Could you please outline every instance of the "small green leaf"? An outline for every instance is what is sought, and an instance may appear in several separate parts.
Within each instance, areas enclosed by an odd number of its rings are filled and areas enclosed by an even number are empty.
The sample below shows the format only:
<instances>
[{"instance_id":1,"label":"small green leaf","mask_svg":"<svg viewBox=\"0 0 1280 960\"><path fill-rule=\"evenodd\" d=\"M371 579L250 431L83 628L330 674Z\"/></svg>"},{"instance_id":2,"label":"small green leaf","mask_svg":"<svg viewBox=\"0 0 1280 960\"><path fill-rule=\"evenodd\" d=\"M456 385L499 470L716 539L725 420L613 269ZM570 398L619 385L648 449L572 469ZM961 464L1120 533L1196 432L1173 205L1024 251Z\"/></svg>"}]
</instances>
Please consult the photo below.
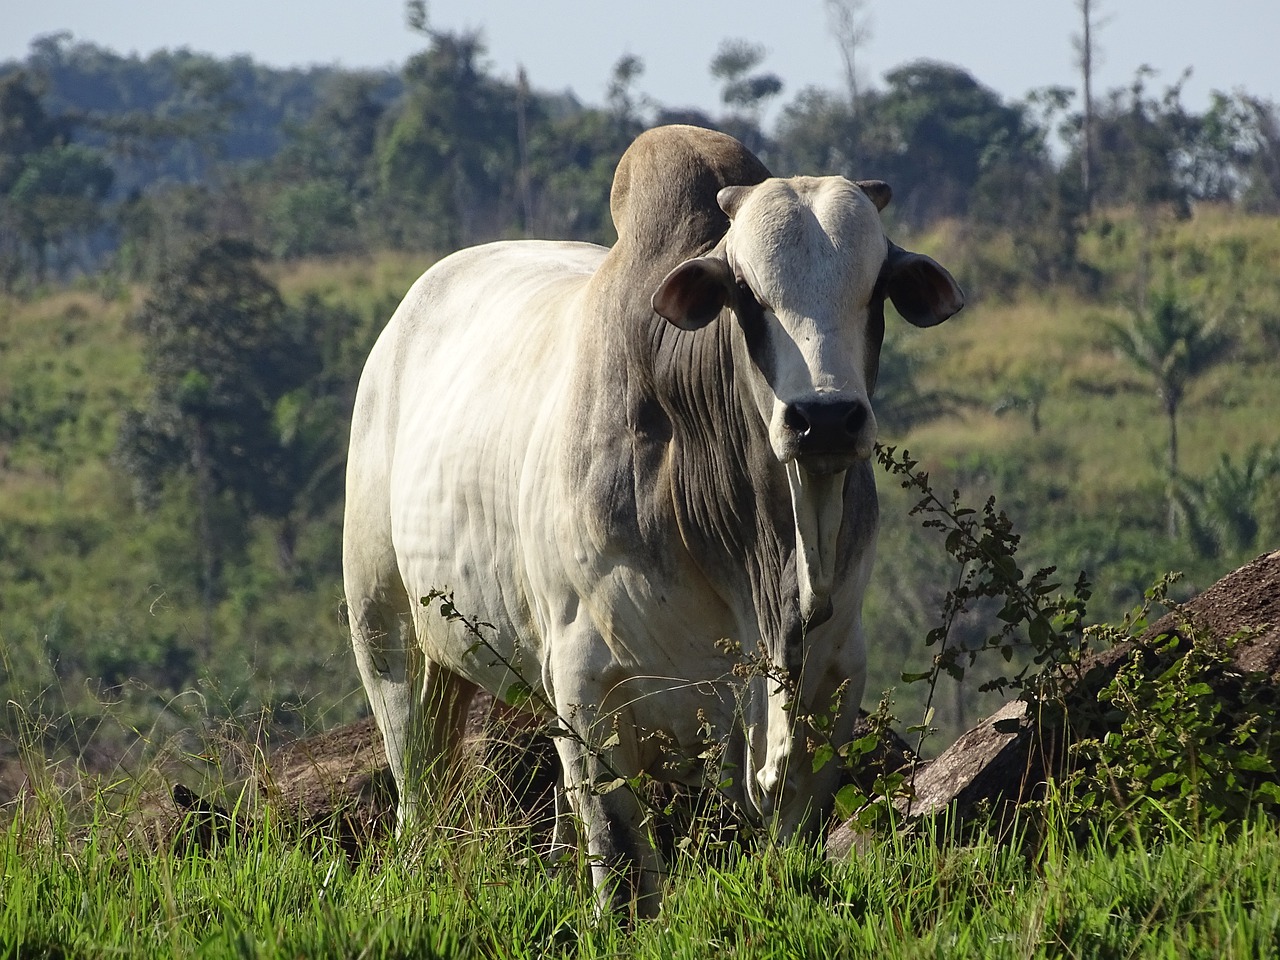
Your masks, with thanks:
<instances>
[{"instance_id":1,"label":"small green leaf","mask_svg":"<svg viewBox=\"0 0 1280 960\"><path fill-rule=\"evenodd\" d=\"M1237 769L1250 772L1269 773L1274 772L1274 766L1269 758L1256 754L1244 753L1235 758L1234 764Z\"/></svg>"},{"instance_id":2,"label":"small green leaf","mask_svg":"<svg viewBox=\"0 0 1280 960\"><path fill-rule=\"evenodd\" d=\"M846 820L853 816L858 810L867 803L868 799L860 789L852 784L847 784L838 791L835 798L835 808L841 820Z\"/></svg>"},{"instance_id":3,"label":"small green leaf","mask_svg":"<svg viewBox=\"0 0 1280 960\"><path fill-rule=\"evenodd\" d=\"M1257 785L1256 789L1256 793L1268 798L1273 802L1280 803L1280 785L1273 781L1265 781Z\"/></svg>"},{"instance_id":4,"label":"small green leaf","mask_svg":"<svg viewBox=\"0 0 1280 960\"><path fill-rule=\"evenodd\" d=\"M813 754L812 766L812 770L815 774L820 771L831 761L834 756L834 748L828 743L823 743L816 747Z\"/></svg>"},{"instance_id":5,"label":"small green leaf","mask_svg":"<svg viewBox=\"0 0 1280 960\"><path fill-rule=\"evenodd\" d=\"M1042 616L1038 616L1029 623L1029 637L1031 641L1035 646L1040 647L1044 645L1048 639L1051 633L1051 627L1047 620Z\"/></svg>"}]
</instances>

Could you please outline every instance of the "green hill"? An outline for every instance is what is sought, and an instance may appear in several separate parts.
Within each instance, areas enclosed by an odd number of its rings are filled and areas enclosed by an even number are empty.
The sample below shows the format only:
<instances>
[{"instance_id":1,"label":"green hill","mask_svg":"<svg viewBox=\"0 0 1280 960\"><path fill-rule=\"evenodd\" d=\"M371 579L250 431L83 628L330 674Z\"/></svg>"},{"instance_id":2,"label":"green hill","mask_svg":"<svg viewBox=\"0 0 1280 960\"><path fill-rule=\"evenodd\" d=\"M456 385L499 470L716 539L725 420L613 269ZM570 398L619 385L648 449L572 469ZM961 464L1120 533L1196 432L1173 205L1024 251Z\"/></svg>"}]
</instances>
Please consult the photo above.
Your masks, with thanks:
<instances>
[{"instance_id":1,"label":"green hill","mask_svg":"<svg viewBox=\"0 0 1280 960\"><path fill-rule=\"evenodd\" d=\"M37 734L49 749L112 754L187 726L258 717L272 731L289 732L350 719L364 704L339 618L341 495L331 476L340 465L348 397L371 341L426 260L405 254L273 264L264 273L321 354L303 406L317 411L315 448L289 448L330 477L307 504L270 514L245 508L229 492L209 511L220 546L217 590L203 602L196 481L178 468L146 499L117 452L126 412L144 408L155 385L135 317L152 291L97 282L28 300L0 299L0 620L8 730ZM894 365L877 404L910 414L887 419L881 440L910 450L930 471L938 491L955 489L975 508L993 493L1023 535L1024 568L1057 563L1067 583L1083 568L1095 585L1094 618L1117 618L1162 571L1184 570L1188 593L1280 540L1280 375L1280 221L1207 206L1188 218L1148 225L1123 212L1099 218L1081 241L1091 287L1023 285L1015 295L984 295L985 279L1017 252L1016 237L974 237L954 223L936 229L913 244L952 266L973 297L961 316L937 329L920 332L892 323L885 363ZM879 568L867 613L874 668L868 698L931 655L921 643L957 573L938 543L908 514L908 497L885 477ZM1153 381L1116 354L1107 325L1128 322L1138 299L1171 288L1195 316L1214 320L1233 337L1229 358L1190 383L1179 416L1182 483L1171 489L1165 465L1167 425ZM935 724L955 730L983 710L973 679L941 698ZM296 397L269 412L283 438L298 415ZM1179 533L1171 539L1166 530L1168 496L1177 494ZM909 716L918 695L909 687L899 691L900 714ZM980 611L955 642L980 636Z\"/></svg>"}]
</instances>

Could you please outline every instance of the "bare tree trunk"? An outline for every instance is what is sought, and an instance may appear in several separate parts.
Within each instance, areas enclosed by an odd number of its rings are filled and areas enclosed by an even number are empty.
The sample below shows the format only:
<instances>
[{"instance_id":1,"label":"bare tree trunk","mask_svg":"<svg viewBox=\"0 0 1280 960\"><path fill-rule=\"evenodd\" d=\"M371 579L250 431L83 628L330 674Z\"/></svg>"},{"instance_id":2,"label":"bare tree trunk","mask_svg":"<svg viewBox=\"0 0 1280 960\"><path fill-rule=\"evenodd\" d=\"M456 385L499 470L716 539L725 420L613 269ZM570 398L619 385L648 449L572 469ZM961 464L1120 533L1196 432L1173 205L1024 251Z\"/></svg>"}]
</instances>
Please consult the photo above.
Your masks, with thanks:
<instances>
[{"instance_id":1,"label":"bare tree trunk","mask_svg":"<svg viewBox=\"0 0 1280 960\"><path fill-rule=\"evenodd\" d=\"M531 235L533 230L533 209L529 163L527 116L529 89L526 71L522 64L517 71L517 133L519 156L519 190L523 220L523 231L526 236Z\"/></svg>"},{"instance_id":2,"label":"bare tree trunk","mask_svg":"<svg viewBox=\"0 0 1280 960\"><path fill-rule=\"evenodd\" d=\"M1177 539L1179 531L1178 517L1176 505L1175 493L1178 474L1178 433L1175 407L1166 410L1169 423L1169 460L1168 465L1169 471L1167 495L1167 533L1171 540Z\"/></svg>"},{"instance_id":3,"label":"bare tree trunk","mask_svg":"<svg viewBox=\"0 0 1280 960\"><path fill-rule=\"evenodd\" d=\"M1094 60L1094 0L1077 0L1083 22L1083 32L1078 40L1079 62L1082 74L1083 106L1081 172L1084 208L1086 215L1092 214L1095 185L1095 140L1092 87Z\"/></svg>"},{"instance_id":4,"label":"bare tree trunk","mask_svg":"<svg viewBox=\"0 0 1280 960\"><path fill-rule=\"evenodd\" d=\"M860 93L856 71L858 50L870 36L870 29L862 13L868 0L824 0L827 9L829 30L836 41L841 55L849 97L851 115L857 117L860 100Z\"/></svg>"},{"instance_id":5,"label":"bare tree trunk","mask_svg":"<svg viewBox=\"0 0 1280 960\"><path fill-rule=\"evenodd\" d=\"M196 419L193 423L194 438L192 456L192 464L195 476L197 504L197 546L199 557L202 620L201 641L201 657L207 664L211 655L216 572L216 552L213 539L211 510L212 494L212 470L208 448L208 441L205 424Z\"/></svg>"}]
</instances>

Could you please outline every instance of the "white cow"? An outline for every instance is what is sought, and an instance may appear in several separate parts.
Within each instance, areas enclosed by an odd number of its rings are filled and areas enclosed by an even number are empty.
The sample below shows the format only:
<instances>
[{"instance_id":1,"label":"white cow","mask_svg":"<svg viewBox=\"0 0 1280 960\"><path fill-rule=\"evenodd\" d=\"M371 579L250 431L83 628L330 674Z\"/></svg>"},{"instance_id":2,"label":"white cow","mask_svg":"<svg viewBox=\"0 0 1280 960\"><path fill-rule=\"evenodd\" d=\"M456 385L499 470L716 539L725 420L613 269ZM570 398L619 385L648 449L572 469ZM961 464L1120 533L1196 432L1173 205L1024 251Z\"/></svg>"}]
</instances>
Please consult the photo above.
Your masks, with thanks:
<instances>
[{"instance_id":1,"label":"white cow","mask_svg":"<svg viewBox=\"0 0 1280 960\"><path fill-rule=\"evenodd\" d=\"M563 793L583 826L601 903L653 912L662 863L642 825L643 807L630 789L599 786L642 773L691 782L730 780L725 792L748 814L788 835L814 831L829 815L838 774L835 764L813 772L811 741L847 741L863 690L865 660L860 611L873 560L877 507L871 461L877 426L871 406L887 295L912 324L932 326L962 308L962 293L942 266L886 242L878 214L889 198L887 185L835 177L775 179L732 138L692 127L665 127L639 136L619 164L610 201L620 240L612 249L575 242L509 241L463 250L439 262L417 281L374 347L361 379L353 417L344 537L344 576L355 654L399 791L402 827L447 762L475 687L557 717L574 734L557 737ZM423 596L449 590L459 613L487 623L484 643Z\"/></svg>"}]
</instances>

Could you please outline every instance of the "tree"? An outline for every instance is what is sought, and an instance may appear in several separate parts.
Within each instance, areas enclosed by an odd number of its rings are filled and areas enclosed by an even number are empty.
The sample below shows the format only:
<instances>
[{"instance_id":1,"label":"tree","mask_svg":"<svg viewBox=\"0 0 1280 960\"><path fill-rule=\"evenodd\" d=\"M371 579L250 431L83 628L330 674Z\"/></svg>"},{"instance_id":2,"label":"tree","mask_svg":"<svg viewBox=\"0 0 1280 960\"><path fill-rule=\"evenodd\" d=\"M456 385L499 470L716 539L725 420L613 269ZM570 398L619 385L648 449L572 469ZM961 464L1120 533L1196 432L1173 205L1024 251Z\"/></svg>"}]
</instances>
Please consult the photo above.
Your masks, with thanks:
<instances>
[{"instance_id":1,"label":"tree","mask_svg":"<svg viewBox=\"0 0 1280 960\"><path fill-rule=\"evenodd\" d=\"M727 124L732 132L751 149L758 151L764 139L760 131L761 115L765 102L781 92L783 85L781 80L776 74L765 72L752 72L763 62L766 52L765 46L738 39L725 39L710 64L710 74L722 82L721 100L732 111Z\"/></svg>"},{"instance_id":2,"label":"tree","mask_svg":"<svg viewBox=\"0 0 1280 960\"><path fill-rule=\"evenodd\" d=\"M606 103L616 119L620 129L629 135L634 135L639 122L638 109L642 101L633 92L634 83L644 72L644 64L642 59L632 54L624 54L613 66L606 94Z\"/></svg>"},{"instance_id":3,"label":"tree","mask_svg":"<svg viewBox=\"0 0 1280 960\"><path fill-rule=\"evenodd\" d=\"M1243 111L1249 119L1243 128L1247 144L1243 173L1244 186L1242 200L1248 208L1263 212L1280 213L1280 113L1274 103L1242 95L1238 98Z\"/></svg>"},{"instance_id":4,"label":"tree","mask_svg":"<svg viewBox=\"0 0 1280 960\"><path fill-rule=\"evenodd\" d=\"M1168 475L1170 487L1167 527L1170 539L1178 535L1178 517L1173 491L1179 476L1177 417L1190 385L1225 358L1232 345L1230 337L1213 321L1205 321L1170 287L1154 296L1145 312L1136 311L1128 324L1112 324L1109 329L1111 339L1119 354L1153 382L1168 424Z\"/></svg>"},{"instance_id":5,"label":"tree","mask_svg":"<svg viewBox=\"0 0 1280 960\"><path fill-rule=\"evenodd\" d=\"M868 174L886 179L893 184L898 218L920 226L940 217L965 215L974 189L989 171L1043 163L1043 140L1028 120L1025 107L1006 105L996 93L978 82L968 71L952 65L930 61L916 61L886 73L887 90L880 96L867 98L860 119L859 149Z\"/></svg>"},{"instance_id":6,"label":"tree","mask_svg":"<svg viewBox=\"0 0 1280 960\"><path fill-rule=\"evenodd\" d=\"M780 172L841 175L854 179L871 175L861 161L864 154L859 135L860 129L845 98L815 87L807 87L782 109L777 128L778 157L775 166ZM876 176L887 177L888 171L876 170Z\"/></svg>"},{"instance_id":7,"label":"tree","mask_svg":"<svg viewBox=\"0 0 1280 960\"><path fill-rule=\"evenodd\" d=\"M101 222L101 211L113 181L113 172L96 150L75 144L48 147L28 157L6 199L20 236L25 239L34 257L37 282L44 279L51 249L56 251L69 236L90 231Z\"/></svg>"},{"instance_id":8,"label":"tree","mask_svg":"<svg viewBox=\"0 0 1280 960\"><path fill-rule=\"evenodd\" d=\"M1081 34L1073 38L1082 79L1082 144L1080 154L1081 181L1086 216L1092 213L1094 180L1095 142L1093 80L1096 52L1095 33L1100 25L1094 15L1099 0L1077 0L1077 7L1081 14L1082 22Z\"/></svg>"},{"instance_id":9,"label":"tree","mask_svg":"<svg viewBox=\"0 0 1280 960\"><path fill-rule=\"evenodd\" d=\"M371 73L351 73L333 78L324 88L314 114L304 123L290 128L286 142L268 172L272 191L268 223L272 252L284 257L341 252L360 248L365 237L359 226L368 215L376 184L375 155L379 126L388 106L387 78Z\"/></svg>"},{"instance_id":10,"label":"tree","mask_svg":"<svg viewBox=\"0 0 1280 960\"><path fill-rule=\"evenodd\" d=\"M424 244L451 249L500 234L515 205L519 153L517 112L518 90L495 81L484 72L481 61L485 47L477 32L449 33L430 30L430 48L408 60L404 72L407 94L378 149L382 213L395 242Z\"/></svg>"},{"instance_id":11,"label":"tree","mask_svg":"<svg viewBox=\"0 0 1280 960\"><path fill-rule=\"evenodd\" d=\"M255 266L257 251L244 241L222 238L204 244L164 273L133 322L144 338L146 369L154 384L148 407L127 414L118 441L119 458L135 483L141 502L157 496L168 477L189 476L195 488L195 529L206 647L212 637L212 612L219 592L219 570L250 512L280 517L289 513L296 484L277 420L280 400L310 381L321 366L312 332L293 323L276 288Z\"/></svg>"},{"instance_id":12,"label":"tree","mask_svg":"<svg viewBox=\"0 0 1280 960\"><path fill-rule=\"evenodd\" d=\"M1276 495L1280 490L1280 444L1269 449L1256 444L1244 454L1239 463L1224 453L1211 471L1201 478L1181 477L1176 487L1178 507L1187 524L1187 531L1192 543L1202 556L1218 557L1226 550L1238 556L1268 545L1264 540L1264 534L1275 533L1267 527L1275 518ZM1271 516L1266 512L1271 505Z\"/></svg>"},{"instance_id":13,"label":"tree","mask_svg":"<svg viewBox=\"0 0 1280 960\"><path fill-rule=\"evenodd\" d=\"M868 0L823 0L826 8L829 29L839 48L844 71L851 115L856 118L860 99L857 65L858 52L871 35L868 18L865 12Z\"/></svg>"},{"instance_id":14,"label":"tree","mask_svg":"<svg viewBox=\"0 0 1280 960\"><path fill-rule=\"evenodd\" d=\"M25 71L19 70L0 78L0 195L5 195L13 188L31 156L66 141L65 125L48 116L42 105L29 75Z\"/></svg>"},{"instance_id":15,"label":"tree","mask_svg":"<svg viewBox=\"0 0 1280 960\"><path fill-rule=\"evenodd\" d=\"M37 282L44 280L50 252L55 252L73 235L90 231L101 222L101 211L114 177L98 150L69 142L68 124L47 114L29 77L21 70L0 79L0 223L17 243L0 243L6 286L13 284L24 260L32 261Z\"/></svg>"}]
</instances>

